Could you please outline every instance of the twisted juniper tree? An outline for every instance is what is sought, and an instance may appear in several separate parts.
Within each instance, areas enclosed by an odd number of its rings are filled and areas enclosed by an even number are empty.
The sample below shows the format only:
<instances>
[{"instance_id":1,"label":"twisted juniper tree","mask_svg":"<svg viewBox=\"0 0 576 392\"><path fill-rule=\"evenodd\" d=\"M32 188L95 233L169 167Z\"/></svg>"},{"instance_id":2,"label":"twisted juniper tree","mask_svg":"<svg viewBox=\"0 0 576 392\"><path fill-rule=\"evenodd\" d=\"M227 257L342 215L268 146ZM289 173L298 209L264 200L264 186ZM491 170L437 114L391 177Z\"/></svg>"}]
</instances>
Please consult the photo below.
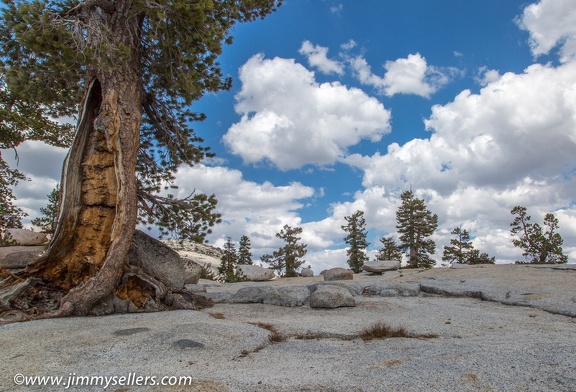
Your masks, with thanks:
<instances>
[{"instance_id":1,"label":"twisted juniper tree","mask_svg":"<svg viewBox=\"0 0 576 392\"><path fill-rule=\"evenodd\" d=\"M224 43L232 43L230 32L235 23L250 21L273 12L282 0L54 0L5 0L0 21L0 35L3 43L0 49L1 72L10 95L16 102L24 102L43 114L43 119L79 113L74 139L63 169L61 207L56 232L44 256L14 284L22 285L40 279L48 289L63 293L57 310L47 316L86 315L94 305L120 290L120 285L131 283L133 291L144 285L141 272L127 266L126 257L137 222L139 205L155 217L145 221L165 223L169 217L180 216L180 208L173 209L170 197L158 198L153 194L173 181L175 168L184 163L195 164L206 156L207 150L196 145L200 140L187 123L204 118L185 109L206 93L230 88L231 80L223 77L217 59ZM157 300L176 307L180 303L170 290L156 284ZM211 219L210 210L216 200L192 194L189 199L208 207L197 217ZM125 282L120 279L127 269L132 277Z\"/></svg>"}]
</instances>

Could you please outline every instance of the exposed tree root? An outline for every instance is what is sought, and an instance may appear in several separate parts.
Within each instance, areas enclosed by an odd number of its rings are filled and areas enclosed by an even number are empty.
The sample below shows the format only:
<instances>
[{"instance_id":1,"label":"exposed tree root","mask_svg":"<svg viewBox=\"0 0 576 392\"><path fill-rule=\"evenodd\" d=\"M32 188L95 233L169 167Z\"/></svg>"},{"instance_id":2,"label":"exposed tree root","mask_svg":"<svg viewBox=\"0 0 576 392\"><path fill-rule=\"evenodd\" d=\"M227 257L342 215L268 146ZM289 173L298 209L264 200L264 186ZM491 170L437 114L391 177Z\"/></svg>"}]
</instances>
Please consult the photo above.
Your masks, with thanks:
<instances>
[{"instance_id":1,"label":"exposed tree root","mask_svg":"<svg viewBox=\"0 0 576 392\"><path fill-rule=\"evenodd\" d=\"M147 274L137 266L128 265L122 276L120 285L113 294L89 308L86 315L95 316L112 314L150 312L181 309L196 310L212 306L213 302L207 298L199 296L185 289L179 289L168 287L161 282ZM66 317L77 314L75 305L69 299L72 292L66 293L60 289L50 287L39 279L31 278L24 280L4 270L0 283L0 325L9 323L25 321L36 319Z\"/></svg>"}]
</instances>

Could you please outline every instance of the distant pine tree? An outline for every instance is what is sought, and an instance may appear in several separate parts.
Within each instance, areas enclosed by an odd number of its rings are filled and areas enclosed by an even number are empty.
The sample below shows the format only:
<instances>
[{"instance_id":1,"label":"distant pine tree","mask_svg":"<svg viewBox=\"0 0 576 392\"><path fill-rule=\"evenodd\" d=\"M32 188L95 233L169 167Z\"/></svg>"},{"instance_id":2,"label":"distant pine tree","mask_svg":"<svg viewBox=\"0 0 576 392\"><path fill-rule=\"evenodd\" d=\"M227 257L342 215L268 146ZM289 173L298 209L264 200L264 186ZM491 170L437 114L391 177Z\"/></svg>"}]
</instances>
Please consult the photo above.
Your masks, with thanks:
<instances>
[{"instance_id":1,"label":"distant pine tree","mask_svg":"<svg viewBox=\"0 0 576 392\"><path fill-rule=\"evenodd\" d=\"M238 255L238 264L249 265L253 264L252 260L251 245L250 239L247 235L243 235L240 240L239 244Z\"/></svg>"},{"instance_id":2,"label":"distant pine tree","mask_svg":"<svg viewBox=\"0 0 576 392\"><path fill-rule=\"evenodd\" d=\"M408 263L408 267L413 268L431 268L436 263L429 256L435 253L435 244L433 240L428 238L433 234L438 225L438 216L430 212L426 206L424 200L416 198L411 191L406 191L401 196L402 203L396 214L397 220L397 229L400 234L401 248L406 251L409 258Z\"/></svg>"},{"instance_id":3,"label":"distant pine tree","mask_svg":"<svg viewBox=\"0 0 576 392\"><path fill-rule=\"evenodd\" d=\"M452 263L454 262L458 263L475 264L491 264L495 263L495 257L490 258L487 253L480 253L480 251L474 248L467 230L463 230L459 227L457 227L450 233L457 237L450 240L450 246L445 246L444 248L442 260Z\"/></svg>"},{"instance_id":4,"label":"distant pine tree","mask_svg":"<svg viewBox=\"0 0 576 392\"><path fill-rule=\"evenodd\" d=\"M366 249L369 244L366 239L367 235L366 224L363 211L357 210L353 215L344 217L348 223L340 228L349 234L344 239L349 246L347 250L348 264L354 273L358 273L362 271L362 266L368 261L368 257L366 254Z\"/></svg>"},{"instance_id":5,"label":"distant pine tree","mask_svg":"<svg viewBox=\"0 0 576 392\"><path fill-rule=\"evenodd\" d=\"M545 232L537 223L533 224L529 222L531 217L527 215L527 207L517 206L510 212L516 216L514 220L511 224L511 235L517 237L512 240L514 246L521 248L524 252L523 255L526 259L528 263L544 264L567 263L568 258L563 252L562 246L563 240L560 234L555 231L559 228L558 219L551 213L546 214L543 224L546 228Z\"/></svg>"},{"instance_id":6,"label":"distant pine tree","mask_svg":"<svg viewBox=\"0 0 576 392\"><path fill-rule=\"evenodd\" d=\"M48 203L46 207L40 209L41 217L36 218L31 221L32 224L40 229L42 233L50 234L54 234L56 228L58 216L59 201L60 185L58 184L52 191L48 196Z\"/></svg>"},{"instance_id":7,"label":"distant pine tree","mask_svg":"<svg viewBox=\"0 0 576 392\"><path fill-rule=\"evenodd\" d=\"M286 224L281 231L275 236L285 241L285 246L276 251L272 255L266 254L261 257L262 262L269 264L271 269L276 270L281 276L288 277L293 277L298 276L296 270L304 264L306 260L301 260L307 252L306 247L308 245L299 243L301 238L298 235L302 233L303 229L300 227L293 228Z\"/></svg>"},{"instance_id":8,"label":"distant pine tree","mask_svg":"<svg viewBox=\"0 0 576 392\"><path fill-rule=\"evenodd\" d=\"M227 240L224 246L224 250L223 254L221 258L221 264L218 269L219 275L219 279L227 283L243 281L247 279L239 272L237 268L238 264L238 259L236 251L235 246L230 237L227 237Z\"/></svg>"},{"instance_id":9,"label":"distant pine tree","mask_svg":"<svg viewBox=\"0 0 576 392\"><path fill-rule=\"evenodd\" d=\"M402 260L402 252L400 247L396 243L392 237L382 237L380 240L384 248L379 249L376 256L376 260L381 261L391 260L400 261Z\"/></svg>"}]
</instances>

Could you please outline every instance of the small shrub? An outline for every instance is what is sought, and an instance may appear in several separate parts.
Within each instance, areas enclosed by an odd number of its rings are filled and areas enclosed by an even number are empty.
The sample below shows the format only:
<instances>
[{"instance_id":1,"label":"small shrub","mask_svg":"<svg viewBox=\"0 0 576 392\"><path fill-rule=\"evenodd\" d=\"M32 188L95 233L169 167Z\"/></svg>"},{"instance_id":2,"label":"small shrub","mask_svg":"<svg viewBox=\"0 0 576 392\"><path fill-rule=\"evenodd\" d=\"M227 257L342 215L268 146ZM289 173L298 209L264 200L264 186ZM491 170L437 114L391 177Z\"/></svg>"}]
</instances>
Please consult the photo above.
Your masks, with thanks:
<instances>
[{"instance_id":1,"label":"small shrub","mask_svg":"<svg viewBox=\"0 0 576 392\"><path fill-rule=\"evenodd\" d=\"M218 279L217 278L214 273L210 264L206 263L201 267L200 279L206 279L215 281Z\"/></svg>"},{"instance_id":2,"label":"small shrub","mask_svg":"<svg viewBox=\"0 0 576 392\"><path fill-rule=\"evenodd\" d=\"M403 327L393 327L381 321L375 323L370 326L363 329L359 335L359 337L365 341L376 339L395 338L422 338L420 339L435 338L439 336L435 334L414 334L410 333Z\"/></svg>"},{"instance_id":3,"label":"small shrub","mask_svg":"<svg viewBox=\"0 0 576 392\"><path fill-rule=\"evenodd\" d=\"M404 327L399 327L395 328L383 322L380 321L375 323L368 327L364 328L360 334L360 338L366 341L368 340L389 338L402 337L411 337L405 329Z\"/></svg>"}]
</instances>

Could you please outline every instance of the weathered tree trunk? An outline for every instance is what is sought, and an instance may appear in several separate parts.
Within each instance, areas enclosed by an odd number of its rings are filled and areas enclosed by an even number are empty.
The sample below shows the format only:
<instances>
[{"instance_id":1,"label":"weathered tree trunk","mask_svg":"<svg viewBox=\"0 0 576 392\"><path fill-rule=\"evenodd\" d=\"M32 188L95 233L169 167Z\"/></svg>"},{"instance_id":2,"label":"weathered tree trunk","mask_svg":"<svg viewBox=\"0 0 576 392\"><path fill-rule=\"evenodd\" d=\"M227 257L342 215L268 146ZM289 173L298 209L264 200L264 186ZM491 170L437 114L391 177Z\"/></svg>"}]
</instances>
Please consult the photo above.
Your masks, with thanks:
<instances>
[{"instance_id":1,"label":"weathered tree trunk","mask_svg":"<svg viewBox=\"0 0 576 392\"><path fill-rule=\"evenodd\" d=\"M104 13L98 8L89 9L91 23L99 23L109 29L115 45L121 44L130 49L113 67L97 65L88 70L86 86L74 142L64 165L62 180L62 201L57 229L45 255L34 267L32 274L41 279L53 288L67 292L56 315L83 315L88 313L95 303L111 295L116 290L124 269L124 265L136 224L137 216L136 181L135 169L138 150L141 118L142 86L138 42L138 19L129 15L130 1L117 1L113 12Z\"/></svg>"}]
</instances>

